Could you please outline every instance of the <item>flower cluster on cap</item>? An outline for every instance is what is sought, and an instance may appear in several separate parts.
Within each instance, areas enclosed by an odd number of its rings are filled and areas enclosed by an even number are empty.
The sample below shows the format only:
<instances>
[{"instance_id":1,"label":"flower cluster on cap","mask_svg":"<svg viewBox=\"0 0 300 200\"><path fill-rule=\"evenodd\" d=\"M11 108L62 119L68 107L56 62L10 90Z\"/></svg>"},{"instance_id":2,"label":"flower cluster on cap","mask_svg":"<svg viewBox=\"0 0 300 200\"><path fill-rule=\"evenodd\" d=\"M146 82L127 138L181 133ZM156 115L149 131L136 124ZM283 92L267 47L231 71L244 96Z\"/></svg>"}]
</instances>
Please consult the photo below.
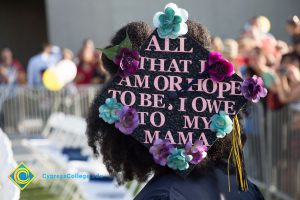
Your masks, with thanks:
<instances>
[{"instance_id":1,"label":"flower cluster on cap","mask_svg":"<svg viewBox=\"0 0 300 200\"><path fill-rule=\"evenodd\" d=\"M112 60L115 64L119 66L119 68L118 72L121 77L126 77L135 74L136 70L139 68L140 60L140 55L138 51L134 49L132 44L127 33L125 38L120 44L116 45L106 48L102 49L98 49L109 59Z\"/></svg>"},{"instance_id":2,"label":"flower cluster on cap","mask_svg":"<svg viewBox=\"0 0 300 200\"><path fill-rule=\"evenodd\" d=\"M102 104L99 108L99 117L109 124L111 124L115 123L115 127L120 130L123 134L128 135L132 134L134 130L138 127L139 123L138 113L137 113L136 109L126 106L124 106L120 103L114 98L107 98L104 104Z\"/></svg>"},{"instance_id":3,"label":"flower cluster on cap","mask_svg":"<svg viewBox=\"0 0 300 200\"><path fill-rule=\"evenodd\" d=\"M172 169L181 171L184 170L188 169L190 164L197 164L201 162L206 156L207 146L203 145L203 141L199 140L198 140L193 144L189 142L186 144L185 148L177 148L172 144L171 144L169 140L157 138L153 143L149 150L153 157L155 162L156 163L162 166L167 166Z\"/></svg>"}]
</instances>

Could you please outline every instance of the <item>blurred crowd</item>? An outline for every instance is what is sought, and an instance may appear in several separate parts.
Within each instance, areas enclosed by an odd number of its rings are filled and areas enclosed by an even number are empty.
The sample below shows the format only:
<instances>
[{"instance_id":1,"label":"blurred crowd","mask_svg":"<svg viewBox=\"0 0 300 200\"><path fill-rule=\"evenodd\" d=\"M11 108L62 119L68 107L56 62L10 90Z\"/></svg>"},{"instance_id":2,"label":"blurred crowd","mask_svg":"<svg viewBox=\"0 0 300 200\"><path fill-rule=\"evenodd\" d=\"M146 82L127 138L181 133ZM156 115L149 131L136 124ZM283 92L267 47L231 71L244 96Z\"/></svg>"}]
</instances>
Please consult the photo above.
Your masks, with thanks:
<instances>
[{"instance_id":1,"label":"blurred crowd","mask_svg":"<svg viewBox=\"0 0 300 200\"><path fill-rule=\"evenodd\" d=\"M297 108L298 100L300 110L300 63L299 59L300 55L300 22L298 16L293 16L286 21L286 30L292 39L287 42L276 39L270 32L270 22L266 17L260 16L251 19L246 23L242 30L238 39L222 39L218 37L212 37L212 50L222 52L224 56L234 64L236 72L244 78L254 75L262 77L269 92L266 102L268 108L275 109L279 108L284 104L293 102ZM74 83L78 85L81 84L96 84L103 83L109 79L109 74L104 68L101 61L101 54L96 50L92 40L88 39L83 42L83 44L76 57L70 49L62 49L56 46L49 44L44 44L41 52L29 59L28 64L26 68L14 57L12 51L8 48L2 49L0 60L0 84L13 84L35 86L42 86L42 74L48 68L55 65L62 60L70 60L76 64L77 68L77 74Z\"/></svg>"},{"instance_id":2,"label":"blurred crowd","mask_svg":"<svg viewBox=\"0 0 300 200\"><path fill-rule=\"evenodd\" d=\"M39 86L43 86L42 78L42 74L50 67L54 66L63 60L69 60L75 63L77 67L77 74L74 83L79 85L80 84L99 84L104 82L109 79L109 74L103 67L101 60L101 55L95 48L93 41L89 39L84 41L82 46L76 58L71 50L66 48L62 50L60 47L49 44L43 44L41 52L34 56L30 58L28 64L26 68L22 65L18 59L13 56L13 52L9 48L5 48L1 50L0 64L0 84L13 84L20 85Z\"/></svg>"},{"instance_id":3,"label":"blurred crowd","mask_svg":"<svg viewBox=\"0 0 300 200\"><path fill-rule=\"evenodd\" d=\"M243 28L239 37L237 40L231 39L222 40L220 37L212 37L212 47L214 51L222 52L224 56L234 64L235 68L235 72L244 78L255 75L262 77L269 92L267 97L265 100L265 105L270 109L276 109L280 108L287 103L291 103L300 110L300 22L298 16L293 16L286 21L286 30L291 39L288 43L282 40L278 40L269 32L270 28L270 21L265 17L260 16L250 19L249 21Z\"/></svg>"},{"instance_id":4,"label":"blurred crowd","mask_svg":"<svg viewBox=\"0 0 300 200\"><path fill-rule=\"evenodd\" d=\"M251 18L244 27L237 39L223 39L216 37L212 38L213 50L215 51L222 52L225 57L233 63L235 67L235 72L244 78L251 77L255 75L262 77L268 90L267 97L262 100L262 104L253 104L246 108L244 123L244 132L248 137L246 154L248 166L251 176L259 180L272 186L296 199L300 199L300 183L299 179L300 159L300 70L300 21L297 16L293 16L286 21L286 30L290 37L290 41L286 41L277 40L270 32L270 23L268 19L262 16Z\"/></svg>"}]
</instances>

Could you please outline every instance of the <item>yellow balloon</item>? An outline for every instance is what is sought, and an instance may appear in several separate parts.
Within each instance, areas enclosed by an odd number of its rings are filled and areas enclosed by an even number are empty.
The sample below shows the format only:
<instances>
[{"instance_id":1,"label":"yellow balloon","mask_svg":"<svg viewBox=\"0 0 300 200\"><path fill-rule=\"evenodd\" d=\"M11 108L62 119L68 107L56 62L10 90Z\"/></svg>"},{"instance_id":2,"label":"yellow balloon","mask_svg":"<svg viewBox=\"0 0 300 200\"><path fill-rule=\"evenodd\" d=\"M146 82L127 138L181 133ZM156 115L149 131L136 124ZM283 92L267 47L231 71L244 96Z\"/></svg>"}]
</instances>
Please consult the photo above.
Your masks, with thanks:
<instances>
[{"instance_id":1,"label":"yellow balloon","mask_svg":"<svg viewBox=\"0 0 300 200\"><path fill-rule=\"evenodd\" d=\"M262 32L264 33L268 33L270 31L271 27L271 23L269 19L267 17L263 16L259 16L258 18L258 22L260 26Z\"/></svg>"},{"instance_id":2,"label":"yellow balloon","mask_svg":"<svg viewBox=\"0 0 300 200\"><path fill-rule=\"evenodd\" d=\"M48 89L52 91L57 91L63 88L63 85L59 79L56 72L53 68L48 68L50 69L47 69L44 73L42 78L44 86Z\"/></svg>"}]
</instances>

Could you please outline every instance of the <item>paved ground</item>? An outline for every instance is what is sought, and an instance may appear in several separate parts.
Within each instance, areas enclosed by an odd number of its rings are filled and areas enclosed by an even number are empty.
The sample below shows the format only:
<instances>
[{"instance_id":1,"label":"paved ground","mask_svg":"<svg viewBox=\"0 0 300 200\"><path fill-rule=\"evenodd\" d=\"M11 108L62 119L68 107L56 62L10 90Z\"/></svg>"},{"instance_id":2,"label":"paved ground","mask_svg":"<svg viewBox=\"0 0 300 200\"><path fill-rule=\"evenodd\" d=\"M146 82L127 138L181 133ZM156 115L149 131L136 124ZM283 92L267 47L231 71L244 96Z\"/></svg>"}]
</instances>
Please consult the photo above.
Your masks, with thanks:
<instances>
[{"instance_id":1,"label":"paved ground","mask_svg":"<svg viewBox=\"0 0 300 200\"><path fill-rule=\"evenodd\" d=\"M25 189L21 192L20 200L60 200L58 197L50 193L47 188L42 187L41 185L35 182L33 182ZM26 165L26 160L30 160L30 158L33 153L30 148L25 146L22 144L22 140L26 138L30 138L27 136L21 135L15 134L17 135L9 135L9 137L12 143L12 147L14 155L14 157L17 163L24 161Z\"/></svg>"}]
</instances>

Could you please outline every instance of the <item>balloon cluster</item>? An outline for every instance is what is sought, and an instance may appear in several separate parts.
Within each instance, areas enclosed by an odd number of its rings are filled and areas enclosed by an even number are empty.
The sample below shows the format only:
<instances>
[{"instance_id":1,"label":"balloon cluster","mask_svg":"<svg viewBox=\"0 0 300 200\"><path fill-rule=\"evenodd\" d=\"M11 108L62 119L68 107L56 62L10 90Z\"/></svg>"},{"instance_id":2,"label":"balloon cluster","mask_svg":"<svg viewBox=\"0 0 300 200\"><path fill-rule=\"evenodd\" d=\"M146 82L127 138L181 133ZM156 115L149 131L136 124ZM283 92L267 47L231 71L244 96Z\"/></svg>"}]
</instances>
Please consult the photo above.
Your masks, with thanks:
<instances>
[{"instance_id":1,"label":"balloon cluster","mask_svg":"<svg viewBox=\"0 0 300 200\"><path fill-rule=\"evenodd\" d=\"M44 86L48 89L52 91L58 91L62 89L65 85L73 81L76 75L77 71L76 65L71 61L69 60L63 60L54 66L47 69L44 73L42 78Z\"/></svg>"}]
</instances>

